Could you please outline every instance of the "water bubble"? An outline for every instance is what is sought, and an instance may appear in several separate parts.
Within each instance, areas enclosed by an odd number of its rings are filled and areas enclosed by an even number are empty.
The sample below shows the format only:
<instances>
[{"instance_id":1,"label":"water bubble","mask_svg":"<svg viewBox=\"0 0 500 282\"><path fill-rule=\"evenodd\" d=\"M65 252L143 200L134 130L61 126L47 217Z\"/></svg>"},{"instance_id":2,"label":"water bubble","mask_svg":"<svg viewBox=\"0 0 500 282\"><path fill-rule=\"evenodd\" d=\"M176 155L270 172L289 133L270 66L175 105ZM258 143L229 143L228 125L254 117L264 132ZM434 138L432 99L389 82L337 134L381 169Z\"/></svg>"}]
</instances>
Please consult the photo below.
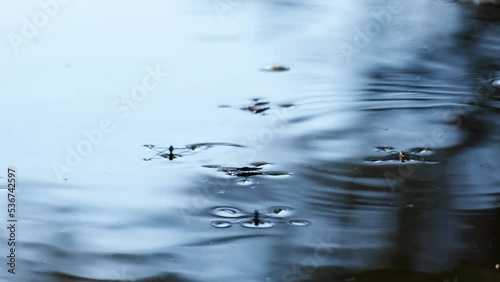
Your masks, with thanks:
<instances>
[{"instance_id":1,"label":"water bubble","mask_svg":"<svg viewBox=\"0 0 500 282\"><path fill-rule=\"evenodd\" d=\"M227 228L231 226L231 223L226 221L214 221L213 223L212 221L212 226L216 227L217 228Z\"/></svg>"},{"instance_id":2,"label":"water bubble","mask_svg":"<svg viewBox=\"0 0 500 282\"><path fill-rule=\"evenodd\" d=\"M311 224L306 220L298 219L294 219L289 221L290 224L296 226L305 226Z\"/></svg>"}]
</instances>

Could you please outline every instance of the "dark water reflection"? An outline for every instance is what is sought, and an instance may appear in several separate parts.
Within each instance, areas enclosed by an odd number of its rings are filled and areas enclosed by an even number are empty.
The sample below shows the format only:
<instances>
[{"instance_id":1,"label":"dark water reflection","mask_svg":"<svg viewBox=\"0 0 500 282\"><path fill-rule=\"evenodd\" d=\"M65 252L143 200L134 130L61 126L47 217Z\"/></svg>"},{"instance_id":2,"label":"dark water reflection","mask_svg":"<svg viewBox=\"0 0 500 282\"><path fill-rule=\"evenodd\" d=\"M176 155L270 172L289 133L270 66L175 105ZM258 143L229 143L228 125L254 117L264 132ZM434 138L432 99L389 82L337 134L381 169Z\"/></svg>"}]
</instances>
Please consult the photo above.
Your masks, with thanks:
<instances>
[{"instance_id":1,"label":"dark water reflection","mask_svg":"<svg viewBox=\"0 0 500 282\"><path fill-rule=\"evenodd\" d=\"M156 102L163 105L148 114L162 120L159 126L129 125L118 149L102 153L87 171L106 171L97 184L84 181L59 184L26 180L23 198L23 230L19 237L20 272L14 281L434 281L500 281L500 244L498 240L500 233L500 149L500 91L493 81L500 76L500 30L497 6L460 5L450 1L401 2L402 12L391 15L390 23L355 52L347 56L339 47L341 43L355 44L356 27L363 29L373 18L373 12L387 11L387 2L369 1L363 5L320 1L219 1L213 2L226 10L214 11L210 3L191 3L181 13L198 27L187 31L198 35L182 43L191 48L236 48L199 62L201 70L213 68L202 75L194 69L189 80L190 90L181 85L175 106L188 111L194 122L177 118L162 106L177 98L159 97ZM218 15L226 21L228 30L220 31L204 27L201 19ZM278 60L288 65L286 70L261 72L260 66ZM191 146L169 149L170 144L194 143L210 149L195 155ZM232 52L242 55L250 49L254 57L234 61ZM140 147L146 142L159 141L166 147ZM190 99L193 91L217 100L212 103L208 98ZM109 158L117 161L118 170L107 168ZM153 155L160 158L152 162L141 161ZM227 104L236 111L218 107Z\"/></svg>"}]
</instances>

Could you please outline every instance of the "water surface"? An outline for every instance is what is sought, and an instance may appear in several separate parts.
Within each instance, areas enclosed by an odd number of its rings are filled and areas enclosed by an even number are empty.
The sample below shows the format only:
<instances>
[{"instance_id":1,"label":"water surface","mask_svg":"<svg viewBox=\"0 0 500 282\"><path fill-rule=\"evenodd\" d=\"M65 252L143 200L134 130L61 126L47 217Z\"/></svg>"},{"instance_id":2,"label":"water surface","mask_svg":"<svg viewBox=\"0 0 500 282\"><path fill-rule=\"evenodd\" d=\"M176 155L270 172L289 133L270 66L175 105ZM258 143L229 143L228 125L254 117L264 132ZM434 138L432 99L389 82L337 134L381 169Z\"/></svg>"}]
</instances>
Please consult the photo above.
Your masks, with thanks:
<instances>
[{"instance_id":1,"label":"water surface","mask_svg":"<svg viewBox=\"0 0 500 282\"><path fill-rule=\"evenodd\" d=\"M4 167L13 166L18 170L17 274L8 274L4 262L0 276L9 281L500 281L499 270L500 181L499 172L500 41L499 10L498 6L478 6L438 0L352 3L329 1L213 1L147 1L141 4L93 1L68 3L16 53L6 39L1 44L3 99L0 109L3 136L0 148ZM39 6L10 2L0 15L7 20L0 31L21 33L23 17L31 18ZM130 100L135 88L153 82L155 72L157 81L141 97ZM3 242L8 233L0 232Z\"/></svg>"}]
</instances>

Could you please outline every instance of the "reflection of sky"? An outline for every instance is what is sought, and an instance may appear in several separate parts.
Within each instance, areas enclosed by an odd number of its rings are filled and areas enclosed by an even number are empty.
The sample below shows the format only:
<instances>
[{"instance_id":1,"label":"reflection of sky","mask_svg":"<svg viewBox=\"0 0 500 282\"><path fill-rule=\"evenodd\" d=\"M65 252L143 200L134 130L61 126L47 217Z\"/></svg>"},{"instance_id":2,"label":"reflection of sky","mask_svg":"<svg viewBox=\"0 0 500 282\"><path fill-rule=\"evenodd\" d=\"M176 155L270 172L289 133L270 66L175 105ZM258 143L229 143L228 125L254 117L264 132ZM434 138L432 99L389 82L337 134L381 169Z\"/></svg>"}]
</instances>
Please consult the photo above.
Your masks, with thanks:
<instances>
[{"instance_id":1,"label":"reflection of sky","mask_svg":"<svg viewBox=\"0 0 500 282\"><path fill-rule=\"evenodd\" d=\"M9 54L9 58L13 61L42 61L50 64L61 63L97 63L110 64L114 60L130 62L138 60L142 62L147 58L157 59L161 55L165 53L165 48L174 44L186 36L187 26L187 19L180 16L183 9L181 2L144 1L140 4L136 3L128 3L89 1L83 2L73 1L68 4L60 7L59 12L51 18L46 26L41 28L31 44L24 45L20 53L13 57ZM8 9L2 9L2 16L9 25L1 30L5 33L14 32L19 34L23 17L30 19L40 10L33 0L32 5L26 5L26 2L20 3L10 3Z\"/></svg>"},{"instance_id":2,"label":"reflection of sky","mask_svg":"<svg viewBox=\"0 0 500 282\"><path fill-rule=\"evenodd\" d=\"M181 145L205 139L230 141L235 139L246 140L235 118L227 119L227 112L216 109L219 104L240 104L248 98L261 96L270 97L291 87L269 79L269 75L256 72L261 65L274 62L300 64L300 55L289 48L289 41L296 41L303 48L307 48L309 40L319 37L314 31L323 24L325 29L334 25L338 29L339 21L321 13L326 22L315 20L313 24L301 28L307 32L297 35L289 32L277 33L276 38L256 39L253 34L264 33L275 23L288 24L284 19L273 20L261 19L264 24L255 22L255 15L268 8L247 3L238 10L233 11L222 20L218 18L212 6L201 7L190 2L172 1L167 2L147 1L139 5L114 2L75 2L60 7L60 11L27 43L20 46L18 54L14 52L7 40L3 42L0 60L5 67L1 80L5 94L2 112L9 122L8 130L9 138L2 147L7 162L20 165L28 175L51 179L51 163L65 158L67 145L74 147L82 140L82 131L96 128L103 118L110 118L116 126L115 132L106 137L103 144L85 160L85 165L79 169L91 173L86 166L104 164L113 165L115 160L124 156L124 150L133 150L143 143L168 142ZM141 103L126 120L122 120L109 108L114 101L140 83L146 72L146 66L157 67L171 75ZM22 17L30 18L40 10L34 1L32 5L11 2L8 9L2 9L5 24L0 32L21 34ZM313 6L314 13L303 19L311 18L320 10ZM302 6L294 13L300 16L300 10L309 6ZM204 112L202 120L194 113ZM290 97L276 97L286 102ZM114 160L102 163L104 157ZM343 15L338 11L334 14L339 18ZM127 161L120 164L125 169Z\"/></svg>"}]
</instances>

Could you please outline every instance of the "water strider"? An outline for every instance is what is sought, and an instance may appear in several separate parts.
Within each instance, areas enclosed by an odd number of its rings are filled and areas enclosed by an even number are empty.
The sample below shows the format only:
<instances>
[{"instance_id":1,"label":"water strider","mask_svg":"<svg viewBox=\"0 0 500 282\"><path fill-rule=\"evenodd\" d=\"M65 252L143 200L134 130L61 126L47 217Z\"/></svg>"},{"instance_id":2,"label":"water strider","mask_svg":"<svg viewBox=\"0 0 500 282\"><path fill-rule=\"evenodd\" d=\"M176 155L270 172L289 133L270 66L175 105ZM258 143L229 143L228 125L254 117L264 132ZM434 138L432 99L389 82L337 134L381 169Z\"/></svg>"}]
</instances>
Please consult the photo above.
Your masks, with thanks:
<instances>
[{"instance_id":1,"label":"water strider","mask_svg":"<svg viewBox=\"0 0 500 282\"><path fill-rule=\"evenodd\" d=\"M199 143L187 145L185 147L177 148L172 145L168 147L161 146L157 146L152 144L148 144L142 145L145 147L156 152L152 157L142 159L145 161L150 161L156 159L168 159L171 161L178 158L188 155L192 155L205 150L209 149L213 147L221 146L236 147L243 148L244 146L239 144L218 142L213 142L211 143Z\"/></svg>"},{"instance_id":2,"label":"water strider","mask_svg":"<svg viewBox=\"0 0 500 282\"><path fill-rule=\"evenodd\" d=\"M236 208L230 207L220 207L216 208L211 212L215 215L219 217L231 219L232 220L217 220L212 222L212 226L219 228L226 228L231 226L234 224L240 224L244 227L251 228L268 228L272 227L277 223L287 223L296 226L304 226L309 224L309 221L301 219L288 219L293 213L293 209L288 207L280 206L269 208L269 212L264 214L255 209L253 213L246 213Z\"/></svg>"},{"instance_id":3,"label":"water strider","mask_svg":"<svg viewBox=\"0 0 500 282\"><path fill-rule=\"evenodd\" d=\"M175 150L179 150L179 148L174 148L172 145L167 148L163 147L158 147L154 145L150 144L149 144L142 145L148 148L157 152L156 154L149 158L145 158L142 160L146 161L150 161L157 158L165 158L171 160L172 160L178 157L181 157L182 155L176 153L175 155L173 152ZM185 151L181 152L184 153L184 152Z\"/></svg>"},{"instance_id":4,"label":"water strider","mask_svg":"<svg viewBox=\"0 0 500 282\"><path fill-rule=\"evenodd\" d=\"M225 108L238 108L244 111L246 111L250 112L254 114L260 114L264 115L268 110L275 108L288 108L294 106L293 104L289 104L285 103L281 104L274 104L268 101L265 101L260 98L253 98L249 104L236 106L222 105L218 107Z\"/></svg>"},{"instance_id":5,"label":"water strider","mask_svg":"<svg viewBox=\"0 0 500 282\"><path fill-rule=\"evenodd\" d=\"M245 183L250 177L255 176L261 175L270 176L281 176L290 175L290 173L282 171L264 171L263 168L267 165L271 165L271 163L265 162L253 162L248 166L236 167L232 167L216 165L205 165L202 167L218 169L216 170L222 172L228 175L243 178L243 183Z\"/></svg>"},{"instance_id":6,"label":"water strider","mask_svg":"<svg viewBox=\"0 0 500 282\"><path fill-rule=\"evenodd\" d=\"M254 214L253 222L255 226L258 226L261 222L259 218L259 213L257 209L256 211L255 209Z\"/></svg>"},{"instance_id":7,"label":"water strider","mask_svg":"<svg viewBox=\"0 0 500 282\"><path fill-rule=\"evenodd\" d=\"M380 146L375 148L380 152L384 152L390 154L384 157L371 157L366 160L373 162L397 161L403 163L409 161L414 161L430 163L437 163L437 162L429 159L424 156L430 154L430 149L424 148L413 148L407 151L399 150L394 150L394 147L386 146Z\"/></svg>"}]
</instances>

